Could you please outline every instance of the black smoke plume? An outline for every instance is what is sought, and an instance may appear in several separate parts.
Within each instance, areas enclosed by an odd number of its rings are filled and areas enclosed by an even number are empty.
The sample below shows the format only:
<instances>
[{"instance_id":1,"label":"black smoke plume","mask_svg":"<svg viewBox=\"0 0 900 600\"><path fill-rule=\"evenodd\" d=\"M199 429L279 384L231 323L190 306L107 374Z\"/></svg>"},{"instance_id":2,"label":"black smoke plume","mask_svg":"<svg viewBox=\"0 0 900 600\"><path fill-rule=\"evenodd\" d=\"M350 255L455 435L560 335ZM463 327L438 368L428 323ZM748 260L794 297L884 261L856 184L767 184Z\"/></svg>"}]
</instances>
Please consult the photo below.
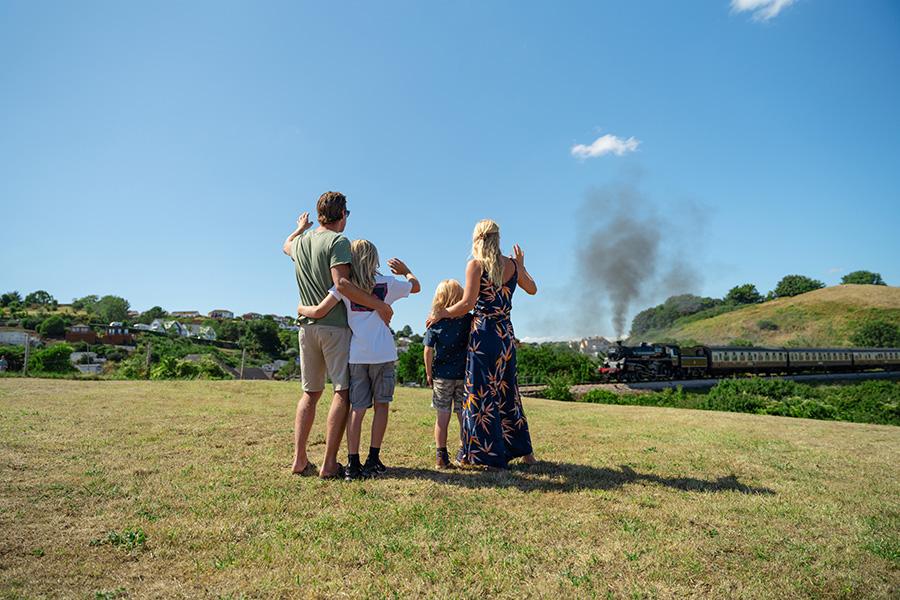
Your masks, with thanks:
<instances>
[{"instance_id":1,"label":"black smoke plume","mask_svg":"<svg viewBox=\"0 0 900 600\"><path fill-rule=\"evenodd\" d=\"M668 203L662 208L650 202L640 190L636 180L629 180L590 190L577 214L580 232L576 239L576 251L579 260L575 275L576 284L581 290L578 297L589 300L579 304L575 320L582 332L596 332L600 315L605 315L604 308L609 309L616 336L621 337L627 330L627 319L639 301L659 301L670 295L695 291L700 284L700 274L695 266L701 253L704 211L689 202Z\"/></svg>"}]
</instances>

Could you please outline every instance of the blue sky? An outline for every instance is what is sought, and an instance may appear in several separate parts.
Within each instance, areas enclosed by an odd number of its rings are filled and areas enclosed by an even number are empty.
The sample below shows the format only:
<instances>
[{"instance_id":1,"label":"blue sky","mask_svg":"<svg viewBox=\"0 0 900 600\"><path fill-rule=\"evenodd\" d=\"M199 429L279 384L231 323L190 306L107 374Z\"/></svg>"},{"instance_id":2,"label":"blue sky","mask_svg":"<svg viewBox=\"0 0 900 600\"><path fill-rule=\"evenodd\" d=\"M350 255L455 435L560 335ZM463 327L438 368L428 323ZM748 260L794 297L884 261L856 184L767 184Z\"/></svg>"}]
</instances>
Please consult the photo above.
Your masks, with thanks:
<instances>
[{"instance_id":1,"label":"blue sky","mask_svg":"<svg viewBox=\"0 0 900 600\"><path fill-rule=\"evenodd\" d=\"M279 250L296 217L329 188L346 192L352 213L346 234L375 241L383 258L404 257L423 282L423 294L396 305L396 324L421 328L435 284L445 277L463 278L473 223L487 216L501 223L504 248L520 242L542 293L517 300L514 319L519 337L561 337L613 333L607 313L598 313L595 327L542 318L579 300L578 209L590 189L635 176L649 205L664 215L702 206L704 226L684 222L665 252L685 252L701 277L694 292L719 297L735 284L753 282L764 293L787 273L801 273L835 284L848 270L878 270L891 285L900 282L900 5L891 1L781 0L614 2L305 3L285 2L40 3L0 1L0 287L24 292L45 288L63 302L89 293L122 295L141 311L157 303L171 310L292 313L298 296L290 262ZM605 134L607 154L583 157L573 155ZM650 285L634 310L664 299L663 290Z\"/></svg>"}]
</instances>

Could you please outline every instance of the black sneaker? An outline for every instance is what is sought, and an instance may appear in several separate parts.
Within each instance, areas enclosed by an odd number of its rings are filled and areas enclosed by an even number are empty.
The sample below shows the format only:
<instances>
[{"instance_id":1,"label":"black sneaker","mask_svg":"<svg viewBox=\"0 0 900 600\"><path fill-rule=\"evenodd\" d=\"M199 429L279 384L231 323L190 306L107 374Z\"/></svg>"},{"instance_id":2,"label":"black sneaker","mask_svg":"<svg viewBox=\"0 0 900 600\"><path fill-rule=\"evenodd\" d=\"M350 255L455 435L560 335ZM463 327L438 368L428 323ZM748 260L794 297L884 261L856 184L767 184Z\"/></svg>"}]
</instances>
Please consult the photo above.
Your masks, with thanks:
<instances>
[{"instance_id":1,"label":"black sneaker","mask_svg":"<svg viewBox=\"0 0 900 600\"><path fill-rule=\"evenodd\" d=\"M370 475L366 472L365 468L357 464L355 465L348 465L345 469L345 474L344 479L349 482L351 481L363 479L370 477Z\"/></svg>"},{"instance_id":2,"label":"black sneaker","mask_svg":"<svg viewBox=\"0 0 900 600\"><path fill-rule=\"evenodd\" d=\"M457 464L464 464L466 456L463 447L460 447L455 458L454 462Z\"/></svg>"},{"instance_id":3,"label":"black sneaker","mask_svg":"<svg viewBox=\"0 0 900 600\"><path fill-rule=\"evenodd\" d=\"M363 467L363 470L373 474L381 474L387 472L387 467L378 459L367 458L367 459Z\"/></svg>"}]
</instances>

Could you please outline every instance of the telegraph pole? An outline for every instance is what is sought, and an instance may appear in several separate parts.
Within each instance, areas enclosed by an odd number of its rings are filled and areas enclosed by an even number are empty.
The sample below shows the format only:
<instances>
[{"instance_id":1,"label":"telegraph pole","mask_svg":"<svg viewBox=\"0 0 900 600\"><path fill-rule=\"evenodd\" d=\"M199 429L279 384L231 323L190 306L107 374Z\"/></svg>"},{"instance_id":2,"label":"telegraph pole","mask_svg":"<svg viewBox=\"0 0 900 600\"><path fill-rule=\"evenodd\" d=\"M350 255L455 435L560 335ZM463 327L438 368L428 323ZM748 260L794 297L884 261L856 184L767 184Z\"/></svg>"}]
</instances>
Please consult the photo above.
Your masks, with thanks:
<instances>
[{"instance_id":1,"label":"telegraph pole","mask_svg":"<svg viewBox=\"0 0 900 600\"><path fill-rule=\"evenodd\" d=\"M240 370L240 377L241 381L243 379L244 369L245 356L246 352L246 348L242 348L242 354Z\"/></svg>"},{"instance_id":2,"label":"telegraph pole","mask_svg":"<svg viewBox=\"0 0 900 600\"><path fill-rule=\"evenodd\" d=\"M148 340L147 344L146 363L146 367L147 377L150 378L151 355L151 351L152 343Z\"/></svg>"},{"instance_id":3,"label":"telegraph pole","mask_svg":"<svg viewBox=\"0 0 900 600\"><path fill-rule=\"evenodd\" d=\"M27 375L28 362L29 358L30 350L30 337L26 331L25 336L25 351L23 365L23 375Z\"/></svg>"}]
</instances>

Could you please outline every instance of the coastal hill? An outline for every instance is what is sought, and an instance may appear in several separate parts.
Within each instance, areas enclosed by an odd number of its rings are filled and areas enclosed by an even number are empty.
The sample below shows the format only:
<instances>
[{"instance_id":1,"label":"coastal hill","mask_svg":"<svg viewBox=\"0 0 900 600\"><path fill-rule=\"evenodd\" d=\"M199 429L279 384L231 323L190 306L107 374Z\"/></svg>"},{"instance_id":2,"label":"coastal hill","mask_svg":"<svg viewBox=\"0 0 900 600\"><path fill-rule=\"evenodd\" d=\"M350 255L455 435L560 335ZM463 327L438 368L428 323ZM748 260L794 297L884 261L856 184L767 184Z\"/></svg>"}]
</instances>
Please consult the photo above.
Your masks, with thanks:
<instances>
[{"instance_id":1,"label":"coastal hill","mask_svg":"<svg viewBox=\"0 0 900 600\"><path fill-rule=\"evenodd\" d=\"M646 341L676 340L683 343L692 341L712 345L727 345L739 340L761 346L810 346L815 347L852 346L851 338L856 330L866 321L881 320L900 325L900 287L873 285L854 285L848 284L820 289L796 296L777 299L758 304L748 305L733 311L703 319L682 318L668 328L649 332L639 337Z\"/></svg>"}]
</instances>

